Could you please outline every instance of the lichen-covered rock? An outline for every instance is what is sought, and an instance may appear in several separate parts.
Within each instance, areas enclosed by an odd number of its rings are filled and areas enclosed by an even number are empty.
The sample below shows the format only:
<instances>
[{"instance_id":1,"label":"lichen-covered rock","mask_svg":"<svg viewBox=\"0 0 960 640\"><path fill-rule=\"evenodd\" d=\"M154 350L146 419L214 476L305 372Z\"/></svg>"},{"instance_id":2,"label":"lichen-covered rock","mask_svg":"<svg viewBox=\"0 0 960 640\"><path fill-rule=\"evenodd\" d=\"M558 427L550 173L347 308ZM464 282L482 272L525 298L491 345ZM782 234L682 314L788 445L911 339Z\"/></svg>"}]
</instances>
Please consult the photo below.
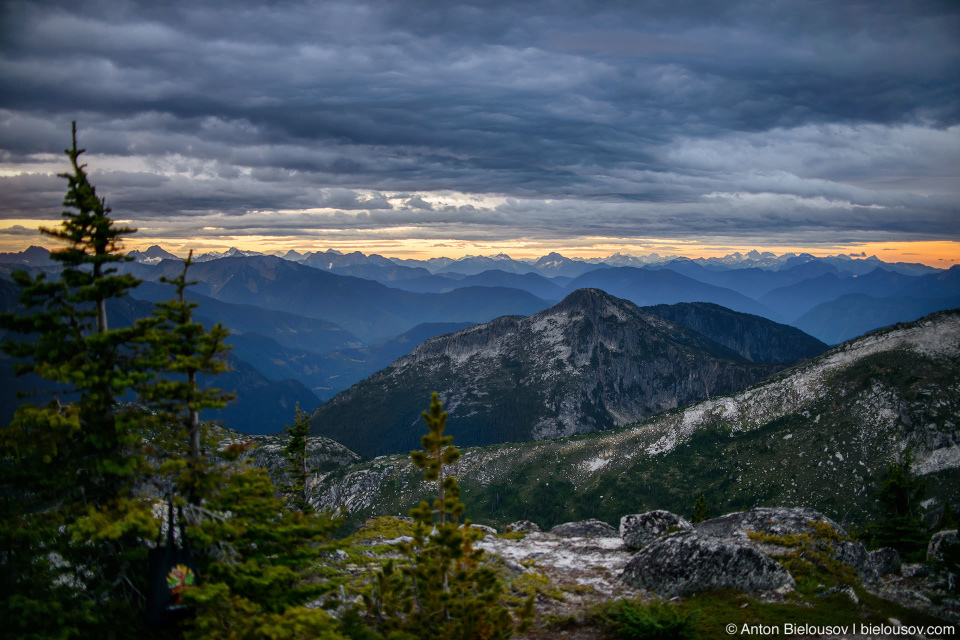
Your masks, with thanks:
<instances>
[{"instance_id":1,"label":"lichen-covered rock","mask_svg":"<svg viewBox=\"0 0 960 640\"><path fill-rule=\"evenodd\" d=\"M522 520L509 524L505 528L505 532L540 532L541 530L539 526L535 523L527 520Z\"/></svg>"},{"instance_id":2,"label":"lichen-covered rock","mask_svg":"<svg viewBox=\"0 0 960 640\"><path fill-rule=\"evenodd\" d=\"M703 535L695 531L686 531L670 534L656 540L636 553L622 573L621 579L634 587L648 589L661 596L667 597L710 590L727 588L745 591L767 591L793 588L794 580L783 566L751 547L734 541Z\"/></svg>"},{"instance_id":3,"label":"lichen-covered rock","mask_svg":"<svg viewBox=\"0 0 960 640\"><path fill-rule=\"evenodd\" d=\"M588 520L566 523L555 526L550 531L551 534L563 537L592 537L599 538L620 537L618 530L604 522L594 519Z\"/></svg>"},{"instance_id":4,"label":"lichen-covered rock","mask_svg":"<svg viewBox=\"0 0 960 640\"><path fill-rule=\"evenodd\" d=\"M946 549L948 547L960 544L960 540L958 540L958 530L944 530L934 534L931 539L928 545L927 556L928 560L942 560Z\"/></svg>"},{"instance_id":5,"label":"lichen-covered rock","mask_svg":"<svg viewBox=\"0 0 960 640\"><path fill-rule=\"evenodd\" d=\"M896 549L886 547L870 552L870 559L880 576L893 574L897 575L902 573L902 564L900 554Z\"/></svg>"},{"instance_id":6,"label":"lichen-covered rock","mask_svg":"<svg viewBox=\"0 0 960 640\"><path fill-rule=\"evenodd\" d=\"M830 525L842 537L847 533L835 522L814 509L806 508L779 508L760 508L747 511L732 513L696 524L695 528L699 533L723 539L746 539L748 531L761 532L772 535L780 535L816 533L810 522L823 522Z\"/></svg>"},{"instance_id":7,"label":"lichen-covered rock","mask_svg":"<svg viewBox=\"0 0 960 640\"><path fill-rule=\"evenodd\" d=\"M481 524L471 523L470 528L481 531L488 535L497 535L498 531L493 527ZM465 527L461 524L461 528Z\"/></svg>"},{"instance_id":8,"label":"lichen-covered rock","mask_svg":"<svg viewBox=\"0 0 960 640\"><path fill-rule=\"evenodd\" d=\"M639 514L626 515L621 518L619 531L625 546L631 549L639 549L660 537L675 531L693 530L693 526L683 517L664 510L655 510Z\"/></svg>"},{"instance_id":9,"label":"lichen-covered rock","mask_svg":"<svg viewBox=\"0 0 960 640\"><path fill-rule=\"evenodd\" d=\"M835 548L833 558L839 562L848 566L855 570L862 580L869 582L874 582L878 580L880 575L876 566L871 560L870 554L861 543L850 541L844 541L837 543Z\"/></svg>"}]
</instances>

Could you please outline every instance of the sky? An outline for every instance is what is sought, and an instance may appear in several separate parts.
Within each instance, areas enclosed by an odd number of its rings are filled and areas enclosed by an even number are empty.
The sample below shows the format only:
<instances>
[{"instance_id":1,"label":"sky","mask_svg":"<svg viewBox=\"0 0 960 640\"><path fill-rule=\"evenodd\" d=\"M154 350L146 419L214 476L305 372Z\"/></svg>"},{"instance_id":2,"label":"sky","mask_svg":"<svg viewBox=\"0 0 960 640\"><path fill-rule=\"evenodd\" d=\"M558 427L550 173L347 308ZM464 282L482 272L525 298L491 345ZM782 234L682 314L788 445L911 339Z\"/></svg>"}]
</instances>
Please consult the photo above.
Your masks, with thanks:
<instances>
[{"instance_id":1,"label":"sky","mask_svg":"<svg viewBox=\"0 0 960 640\"><path fill-rule=\"evenodd\" d=\"M960 4L954 0L737 1L423 0L126 2L119 0L19 2L0 2L0 252L53 244L35 229L59 221L71 121L75 120L91 179L117 218L139 229L127 248L162 244L166 249L353 250L402 257L506 253L519 259L558 251L590 258L620 252L710 256L751 249L865 254L944 267L960 262Z\"/></svg>"}]
</instances>

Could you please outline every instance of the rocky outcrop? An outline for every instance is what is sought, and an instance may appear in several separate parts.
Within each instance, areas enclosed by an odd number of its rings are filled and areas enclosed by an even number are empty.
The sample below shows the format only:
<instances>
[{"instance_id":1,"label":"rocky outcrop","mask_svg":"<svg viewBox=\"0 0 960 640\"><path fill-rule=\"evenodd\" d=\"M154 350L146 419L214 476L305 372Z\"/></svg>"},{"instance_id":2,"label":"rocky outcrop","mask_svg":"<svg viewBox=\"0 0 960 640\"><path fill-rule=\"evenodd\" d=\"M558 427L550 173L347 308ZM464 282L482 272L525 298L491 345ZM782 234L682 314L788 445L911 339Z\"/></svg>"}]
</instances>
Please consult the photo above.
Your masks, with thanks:
<instances>
[{"instance_id":1,"label":"rocky outcrop","mask_svg":"<svg viewBox=\"0 0 960 640\"><path fill-rule=\"evenodd\" d=\"M505 532L540 532L541 530L539 526L535 523L527 520L522 520L509 524L505 528Z\"/></svg>"},{"instance_id":2,"label":"rocky outcrop","mask_svg":"<svg viewBox=\"0 0 960 640\"><path fill-rule=\"evenodd\" d=\"M746 539L750 531L780 536L793 534L816 533L814 523L819 522L829 524L840 536L846 536L846 532L837 523L815 510L808 508L760 508L751 510L733 513L699 523L695 526L697 533L724 539Z\"/></svg>"},{"instance_id":3,"label":"rocky outcrop","mask_svg":"<svg viewBox=\"0 0 960 640\"><path fill-rule=\"evenodd\" d=\"M880 576L901 574L902 568L901 558L899 552L895 549L887 547L870 552L870 559Z\"/></svg>"},{"instance_id":4,"label":"rocky outcrop","mask_svg":"<svg viewBox=\"0 0 960 640\"><path fill-rule=\"evenodd\" d=\"M928 545L927 556L928 560L943 560L947 548L960 545L960 540L958 540L958 530L945 530L935 533L932 537Z\"/></svg>"},{"instance_id":5,"label":"rocky outcrop","mask_svg":"<svg viewBox=\"0 0 960 640\"><path fill-rule=\"evenodd\" d=\"M245 452L245 458L255 466L266 469L276 484L290 481L284 469L286 462L284 451L289 441L289 436L283 432L279 434L244 436L243 440L251 440L256 446ZM306 450L307 458L307 468L317 475L333 470L354 465L361 461L361 457L343 445L328 438L316 436L307 438ZM222 449L232 444L236 437L234 433L223 438L218 447Z\"/></svg>"},{"instance_id":6,"label":"rocky outcrop","mask_svg":"<svg viewBox=\"0 0 960 640\"><path fill-rule=\"evenodd\" d=\"M683 517L664 510L657 510L644 513L627 515L621 518L619 530L625 546L629 549L639 549L652 542L658 538L676 531L692 530L693 526Z\"/></svg>"},{"instance_id":7,"label":"rocky outcrop","mask_svg":"<svg viewBox=\"0 0 960 640\"><path fill-rule=\"evenodd\" d=\"M562 537L571 538L575 537L596 538L617 538L621 536L618 531L607 523L593 519L588 520L566 523L553 527L550 531L551 534Z\"/></svg>"},{"instance_id":8,"label":"rocky outcrop","mask_svg":"<svg viewBox=\"0 0 960 640\"><path fill-rule=\"evenodd\" d=\"M848 541L842 541L837 543L834 551L833 558L839 562L848 566L854 569L862 580L869 582L874 582L879 579L880 574L877 567L871 559L870 554L862 544L858 542Z\"/></svg>"},{"instance_id":9,"label":"rocky outcrop","mask_svg":"<svg viewBox=\"0 0 960 640\"><path fill-rule=\"evenodd\" d=\"M641 549L625 567L621 579L632 586L649 590L663 597L669 597L708 590L729 588L749 592L793 589L794 580L783 566L749 546L692 531L683 531L661 538Z\"/></svg>"}]
</instances>

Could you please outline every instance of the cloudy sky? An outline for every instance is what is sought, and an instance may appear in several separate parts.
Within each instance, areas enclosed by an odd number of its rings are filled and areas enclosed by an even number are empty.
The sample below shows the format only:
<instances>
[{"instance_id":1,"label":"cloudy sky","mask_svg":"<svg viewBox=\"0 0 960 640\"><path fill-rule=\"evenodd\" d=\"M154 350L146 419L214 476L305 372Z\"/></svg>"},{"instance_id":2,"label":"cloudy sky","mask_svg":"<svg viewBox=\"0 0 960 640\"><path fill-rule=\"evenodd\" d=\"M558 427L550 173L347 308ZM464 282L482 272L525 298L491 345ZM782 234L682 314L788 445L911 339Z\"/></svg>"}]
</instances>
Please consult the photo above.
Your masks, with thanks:
<instances>
[{"instance_id":1,"label":"cloudy sky","mask_svg":"<svg viewBox=\"0 0 960 640\"><path fill-rule=\"evenodd\" d=\"M658 252L705 256L752 248L868 253L944 266L960 262L960 8L956 0L732 1L421 0L124 2L120 0L0 3L0 251L42 243L34 227L58 218L71 120L76 120L92 179L119 219L141 229L128 247L160 243L172 250L239 247L360 250L402 256L508 253L519 258L558 249L569 255Z\"/></svg>"}]
</instances>

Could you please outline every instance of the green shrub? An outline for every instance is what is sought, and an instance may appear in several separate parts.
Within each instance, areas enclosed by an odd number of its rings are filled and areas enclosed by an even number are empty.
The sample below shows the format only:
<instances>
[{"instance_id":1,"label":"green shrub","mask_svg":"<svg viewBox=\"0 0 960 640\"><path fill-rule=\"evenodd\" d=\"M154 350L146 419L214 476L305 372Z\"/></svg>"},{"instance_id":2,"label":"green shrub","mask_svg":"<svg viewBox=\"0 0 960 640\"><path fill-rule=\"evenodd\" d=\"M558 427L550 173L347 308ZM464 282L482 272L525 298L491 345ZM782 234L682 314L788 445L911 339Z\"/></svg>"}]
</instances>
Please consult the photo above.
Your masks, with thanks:
<instances>
[{"instance_id":1,"label":"green shrub","mask_svg":"<svg viewBox=\"0 0 960 640\"><path fill-rule=\"evenodd\" d=\"M601 619L608 633L616 639L681 640L698 638L696 627L698 612L683 614L674 607L667 604L655 603L647 605L629 600L620 600L612 604L601 615Z\"/></svg>"}]
</instances>

